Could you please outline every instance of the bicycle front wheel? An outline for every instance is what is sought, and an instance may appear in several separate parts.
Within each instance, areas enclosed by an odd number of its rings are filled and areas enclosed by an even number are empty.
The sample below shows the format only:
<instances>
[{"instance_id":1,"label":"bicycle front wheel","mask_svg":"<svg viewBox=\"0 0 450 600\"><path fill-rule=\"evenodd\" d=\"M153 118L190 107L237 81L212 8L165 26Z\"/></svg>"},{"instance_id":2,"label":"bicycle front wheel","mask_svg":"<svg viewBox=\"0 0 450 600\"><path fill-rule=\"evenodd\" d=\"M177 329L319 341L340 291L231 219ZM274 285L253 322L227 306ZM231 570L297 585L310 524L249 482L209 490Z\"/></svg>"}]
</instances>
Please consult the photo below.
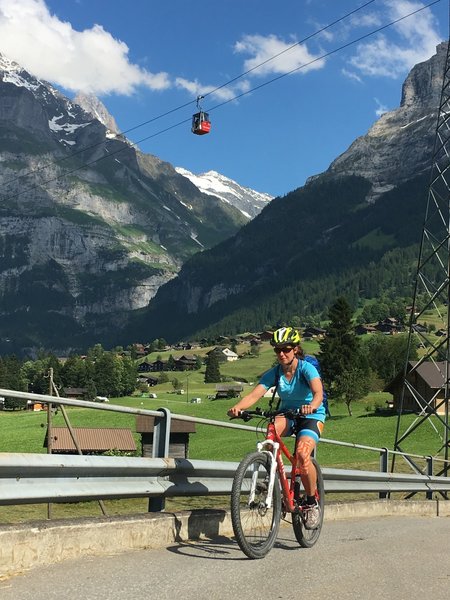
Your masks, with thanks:
<instances>
[{"instance_id":1,"label":"bicycle front wheel","mask_svg":"<svg viewBox=\"0 0 450 600\"><path fill-rule=\"evenodd\" d=\"M306 529L304 522L303 517L301 512L292 514L292 524L295 536L301 547L308 548L312 547L317 541L320 535L323 522L324 510L324 489L323 476L319 465L316 460L312 458L311 461L315 466L317 475L316 479L317 493L317 501L319 505L320 515L320 519L318 525L315 529Z\"/></svg>"},{"instance_id":2,"label":"bicycle front wheel","mask_svg":"<svg viewBox=\"0 0 450 600\"><path fill-rule=\"evenodd\" d=\"M246 556L252 559L259 559L264 557L272 548L276 540L280 524L281 510L281 492L277 473L275 477L271 508L268 507L268 487L270 476L271 459L267 454L260 452L255 452L248 455L241 461L234 478L231 495L231 516L234 534L240 548Z\"/></svg>"}]
</instances>

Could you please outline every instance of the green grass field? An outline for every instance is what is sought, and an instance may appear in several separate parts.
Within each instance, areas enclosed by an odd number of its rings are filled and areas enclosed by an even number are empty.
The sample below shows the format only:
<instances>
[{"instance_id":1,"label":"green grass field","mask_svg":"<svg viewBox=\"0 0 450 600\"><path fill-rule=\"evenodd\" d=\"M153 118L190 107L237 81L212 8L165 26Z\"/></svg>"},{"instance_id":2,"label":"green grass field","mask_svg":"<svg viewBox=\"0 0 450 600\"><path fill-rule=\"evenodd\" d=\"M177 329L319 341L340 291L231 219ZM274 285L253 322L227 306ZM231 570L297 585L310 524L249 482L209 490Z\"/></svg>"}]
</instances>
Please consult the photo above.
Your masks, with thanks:
<instances>
[{"instance_id":1,"label":"green grass field","mask_svg":"<svg viewBox=\"0 0 450 600\"><path fill-rule=\"evenodd\" d=\"M331 403L330 408L332 416L327 420L323 436L324 440L334 440L378 448L393 448L397 421L397 416L383 409L390 395L381 392L370 394L363 400L353 404L353 415L349 417L345 404ZM155 399L140 395L110 400L110 404L155 410L165 406L174 414L188 415L216 421L230 422L225 411L237 401L232 399L211 400L206 397L215 393L215 384L204 385L204 369L187 373L173 373L183 385L184 394L176 394L170 382L150 389L159 396ZM261 433L197 424L195 433L190 436L189 455L191 459L238 461L248 452L253 450ZM0 415L0 452L46 453L43 446L47 423L47 412L3 411ZM325 442L320 443L317 456L321 466L350 469L379 470L379 456L377 452L333 445ZM67 407L67 413L72 427L126 427L136 432L136 416L129 414L121 414L108 411ZM248 357L235 362L221 365L221 375L237 380L241 379L255 383L261 373L272 365L274 358L272 349L266 343L257 357ZM423 455L435 455L440 449L440 439L431 426L419 428L413 442L403 450ZM23 520L46 518L47 510L46 505L38 506L0 507L0 522L12 522ZM52 518L89 514L101 514L98 502L57 505L53 505ZM106 501L108 514L147 511L147 499ZM228 503L228 499L198 498L172 500L168 503L173 511L178 507L205 506ZM65 424L60 410L52 418L53 426L61 426ZM415 415L403 416L402 429L414 421ZM315 344L304 344L307 352L318 352ZM197 405L188 401L195 396L203 400ZM140 436L134 432L138 450L140 455ZM268 406L269 397L260 401L259 406ZM249 383L244 385L244 394L253 387ZM410 472L401 463L397 468ZM244 348L238 348L240 354Z\"/></svg>"}]
</instances>

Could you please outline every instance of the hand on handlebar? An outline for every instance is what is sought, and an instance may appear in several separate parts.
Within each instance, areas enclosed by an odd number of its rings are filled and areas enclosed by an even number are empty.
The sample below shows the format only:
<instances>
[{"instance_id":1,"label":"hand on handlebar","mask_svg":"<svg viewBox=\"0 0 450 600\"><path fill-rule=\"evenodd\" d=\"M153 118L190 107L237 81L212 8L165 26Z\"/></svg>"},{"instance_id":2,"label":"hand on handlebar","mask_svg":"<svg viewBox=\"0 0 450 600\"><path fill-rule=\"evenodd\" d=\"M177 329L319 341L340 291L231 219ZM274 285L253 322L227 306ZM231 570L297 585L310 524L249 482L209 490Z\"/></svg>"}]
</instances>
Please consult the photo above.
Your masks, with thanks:
<instances>
[{"instance_id":1,"label":"hand on handlebar","mask_svg":"<svg viewBox=\"0 0 450 600\"><path fill-rule=\"evenodd\" d=\"M317 409L313 408L310 404L304 404L306 405L302 405L300 409L300 414L303 415L308 415L316 412Z\"/></svg>"},{"instance_id":2,"label":"hand on handlebar","mask_svg":"<svg viewBox=\"0 0 450 600\"><path fill-rule=\"evenodd\" d=\"M228 416L232 418L240 417L241 409L237 409L236 407L231 407L227 412Z\"/></svg>"}]
</instances>

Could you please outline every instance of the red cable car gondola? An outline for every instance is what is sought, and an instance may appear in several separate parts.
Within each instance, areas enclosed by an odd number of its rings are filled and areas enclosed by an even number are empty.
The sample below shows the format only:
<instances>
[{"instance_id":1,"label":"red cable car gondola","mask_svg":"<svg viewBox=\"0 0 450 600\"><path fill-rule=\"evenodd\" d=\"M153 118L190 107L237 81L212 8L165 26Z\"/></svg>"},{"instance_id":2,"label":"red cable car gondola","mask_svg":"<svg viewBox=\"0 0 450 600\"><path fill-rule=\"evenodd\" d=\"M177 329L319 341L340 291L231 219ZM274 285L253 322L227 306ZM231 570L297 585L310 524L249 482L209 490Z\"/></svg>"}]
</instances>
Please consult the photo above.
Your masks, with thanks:
<instances>
[{"instance_id":1,"label":"red cable car gondola","mask_svg":"<svg viewBox=\"0 0 450 600\"><path fill-rule=\"evenodd\" d=\"M200 111L192 116L192 126L191 130L193 134L199 135L203 135L209 133L211 128L211 124L208 113L202 111L199 102L204 96L197 96L197 107Z\"/></svg>"}]
</instances>

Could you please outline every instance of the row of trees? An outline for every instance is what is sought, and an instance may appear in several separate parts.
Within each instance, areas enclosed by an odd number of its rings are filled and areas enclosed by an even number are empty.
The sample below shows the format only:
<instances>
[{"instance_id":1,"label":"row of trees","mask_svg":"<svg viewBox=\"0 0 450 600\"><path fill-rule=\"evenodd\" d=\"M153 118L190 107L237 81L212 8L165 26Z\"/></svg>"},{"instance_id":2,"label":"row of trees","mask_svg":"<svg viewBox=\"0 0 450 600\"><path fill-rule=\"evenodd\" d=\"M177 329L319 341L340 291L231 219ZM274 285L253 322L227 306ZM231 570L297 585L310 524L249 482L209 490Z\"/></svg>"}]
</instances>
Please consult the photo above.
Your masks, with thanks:
<instances>
[{"instance_id":1,"label":"row of trees","mask_svg":"<svg viewBox=\"0 0 450 600\"><path fill-rule=\"evenodd\" d=\"M354 333L353 311L346 298L340 297L331 306L328 314L329 322L324 339L320 341L319 358L325 385L331 399L345 401L350 415L352 402L364 397L377 384L378 389L393 378L403 367L406 354L407 335L389 336L381 335L367 336L364 341ZM93 398L97 395L118 397L132 393L136 387L137 369L133 357L117 351L105 351L99 343L89 350L85 357L71 356L63 364L53 355L42 356L34 361L20 361L16 356L0 357L0 387L45 394L49 392L49 370L53 369L53 380L59 389L70 387L87 389L86 397ZM215 353L210 353L206 362L205 383L216 383L221 381L219 361ZM168 376L164 371L160 377L161 384L163 378Z\"/></svg>"},{"instance_id":2,"label":"row of trees","mask_svg":"<svg viewBox=\"0 0 450 600\"><path fill-rule=\"evenodd\" d=\"M99 344L88 350L86 357L76 356L71 356L63 364L53 355L42 356L33 361L29 360L21 361L15 356L0 357L0 387L4 388L43 394L48 394L50 390L49 371L53 369L53 380L58 389L62 390L67 387L86 388L86 398L94 399L97 395L118 397L132 393L136 387L137 369L135 363L130 356L125 356L115 351L107 351Z\"/></svg>"}]
</instances>

